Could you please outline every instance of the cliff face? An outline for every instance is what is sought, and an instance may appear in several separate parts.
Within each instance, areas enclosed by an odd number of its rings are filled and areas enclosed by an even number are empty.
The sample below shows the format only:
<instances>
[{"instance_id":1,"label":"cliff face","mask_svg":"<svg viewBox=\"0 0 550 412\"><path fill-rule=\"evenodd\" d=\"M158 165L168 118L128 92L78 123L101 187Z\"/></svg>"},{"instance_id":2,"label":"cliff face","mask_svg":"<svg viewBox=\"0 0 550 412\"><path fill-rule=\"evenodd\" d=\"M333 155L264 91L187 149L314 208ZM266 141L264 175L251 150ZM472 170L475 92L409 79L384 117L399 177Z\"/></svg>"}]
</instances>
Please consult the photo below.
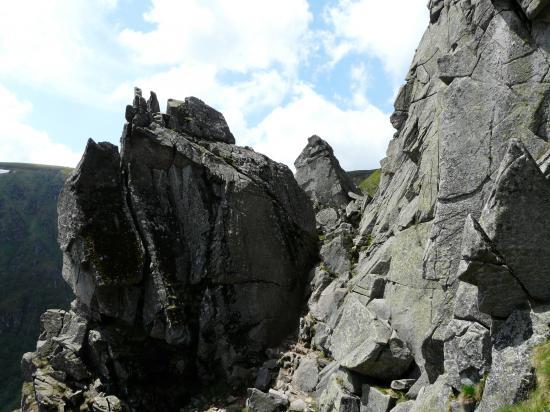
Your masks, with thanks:
<instances>
[{"instance_id":1,"label":"cliff face","mask_svg":"<svg viewBox=\"0 0 550 412\"><path fill-rule=\"evenodd\" d=\"M217 379L226 382L229 388L242 386L249 378L250 369L264 357L264 349L277 344L294 329L303 303L308 271L316 256L317 238L312 207L304 192L298 186L288 168L252 151L225 142L233 139L222 115L195 98L169 102L168 114L153 113L137 89L133 106L128 107L121 152L112 144L89 141L81 162L65 184L59 200L59 240L63 254L63 275L77 297L70 312L47 311L42 318L42 334L35 353L26 355L23 361L25 379L23 410L90 407L101 408L104 404L127 410L178 410L190 395Z\"/></svg>"},{"instance_id":2,"label":"cliff face","mask_svg":"<svg viewBox=\"0 0 550 412\"><path fill-rule=\"evenodd\" d=\"M21 385L20 368L20 359L23 353L34 348L39 332L39 317L48 307L69 307L71 291L59 276L62 258L56 243L56 207L58 194L69 171L66 169L26 164L0 163L0 169L7 173L0 172L0 363L0 411L5 412L11 411L18 405Z\"/></svg>"},{"instance_id":3,"label":"cliff face","mask_svg":"<svg viewBox=\"0 0 550 412\"><path fill-rule=\"evenodd\" d=\"M524 397L533 381L529 360L518 363L517 358L529 359L531 347L549 337L548 286L550 275L546 261L549 250L545 239L548 182L546 178L550 97L550 27L547 22L550 1L525 2L478 0L432 0L429 4L431 20L416 53L405 84L398 94L391 120L397 131L382 162L382 178L377 196L364 210L353 241L358 258L351 281L340 275L331 281L317 283L309 305L309 329L314 331L310 344L332 355L339 366L359 374L363 382L386 386L403 386L392 381L403 377L416 383L408 394L412 411L447 410L451 397L465 385L475 385L488 376L486 390L478 410L491 411ZM352 396L350 403L374 403L363 390L334 384L321 408L338 408L344 396ZM414 359L410 370L397 369L387 375L388 365L399 366L406 353L400 347L407 347ZM382 353L392 355L382 366L372 364ZM318 310L330 300L332 317ZM321 256L325 261L320 269L330 267L331 256ZM376 324L381 321L388 330L382 334ZM514 341L524 331L526 336Z\"/></svg>"},{"instance_id":4,"label":"cliff face","mask_svg":"<svg viewBox=\"0 0 550 412\"><path fill-rule=\"evenodd\" d=\"M518 139L536 160L548 150L548 109L550 104L549 49L550 27L535 14L527 14L515 1L431 1L430 5L431 21L414 58L407 80L397 98L392 120L398 131L382 164L382 180L378 198L362 217L359 235L372 238L372 244L359 258L358 271L368 271L384 262L383 274L389 280L386 296L392 311L393 326L409 341L417 363L432 381L444 371L444 350L447 326L453 318L490 326L467 302L476 302L477 289L458 280L464 224L468 215L478 220L484 207L490 208L491 193L498 189L499 169L513 139ZM510 238L520 245L524 240ZM507 202L516 202L511 195Z\"/></svg>"}]
</instances>

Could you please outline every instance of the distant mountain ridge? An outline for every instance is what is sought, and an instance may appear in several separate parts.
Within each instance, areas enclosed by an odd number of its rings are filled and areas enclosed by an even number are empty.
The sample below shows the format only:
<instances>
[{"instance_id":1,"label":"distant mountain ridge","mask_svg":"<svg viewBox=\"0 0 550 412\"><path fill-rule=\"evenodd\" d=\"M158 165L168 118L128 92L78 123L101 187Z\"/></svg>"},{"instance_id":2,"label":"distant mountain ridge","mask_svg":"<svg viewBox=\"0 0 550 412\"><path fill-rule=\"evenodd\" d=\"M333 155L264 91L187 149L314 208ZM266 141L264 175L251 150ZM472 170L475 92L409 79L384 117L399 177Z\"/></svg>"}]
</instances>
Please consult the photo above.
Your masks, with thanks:
<instances>
[{"instance_id":1,"label":"distant mountain ridge","mask_svg":"<svg viewBox=\"0 0 550 412\"><path fill-rule=\"evenodd\" d=\"M66 177L70 169L61 167L30 164L0 162L0 291L0 364L0 412L9 411L19 406L21 379L20 360L23 353L34 349L39 331L39 319L42 312L51 307L68 307L71 297L71 291L61 277L61 255L57 241L57 198Z\"/></svg>"}]
</instances>

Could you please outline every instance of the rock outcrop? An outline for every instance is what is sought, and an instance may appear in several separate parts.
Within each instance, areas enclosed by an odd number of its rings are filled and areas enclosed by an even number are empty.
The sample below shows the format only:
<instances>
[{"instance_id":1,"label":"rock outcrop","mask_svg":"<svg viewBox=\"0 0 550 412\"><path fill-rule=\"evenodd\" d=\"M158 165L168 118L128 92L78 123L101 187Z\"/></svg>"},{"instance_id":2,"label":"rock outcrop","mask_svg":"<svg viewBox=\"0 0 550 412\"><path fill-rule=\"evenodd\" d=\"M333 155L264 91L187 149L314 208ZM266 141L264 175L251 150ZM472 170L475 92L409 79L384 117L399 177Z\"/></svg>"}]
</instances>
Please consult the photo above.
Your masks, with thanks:
<instances>
[{"instance_id":1,"label":"rock outcrop","mask_svg":"<svg viewBox=\"0 0 550 412\"><path fill-rule=\"evenodd\" d=\"M181 102L169 101L168 114L155 114L155 95L146 103L137 88L133 106L128 106L120 154L114 145L89 141L81 161L66 183L59 200L59 240L63 253L63 275L77 297L70 312L50 311L43 316L41 337L35 353L25 355L24 410L40 410L64 406L68 408L100 408L103 403L110 405L108 410L180 410L190 395L221 378L232 388L247 384L252 368L263 360L265 348L277 345L295 326L303 303L307 274L317 256L317 236L312 206L287 167L251 150L225 143L234 141L223 116L194 97Z\"/></svg>"},{"instance_id":2,"label":"rock outcrop","mask_svg":"<svg viewBox=\"0 0 550 412\"><path fill-rule=\"evenodd\" d=\"M308 139L308 143L294 163L296 168L296 179L300 185L309 196L318 210L331 207L336 209L345 208L352 199L349 193L359 195L361 194L351 179L341 167L334 154L332 147L325 141L318 136L314 135Z\"/></svg>"}]
</instances>

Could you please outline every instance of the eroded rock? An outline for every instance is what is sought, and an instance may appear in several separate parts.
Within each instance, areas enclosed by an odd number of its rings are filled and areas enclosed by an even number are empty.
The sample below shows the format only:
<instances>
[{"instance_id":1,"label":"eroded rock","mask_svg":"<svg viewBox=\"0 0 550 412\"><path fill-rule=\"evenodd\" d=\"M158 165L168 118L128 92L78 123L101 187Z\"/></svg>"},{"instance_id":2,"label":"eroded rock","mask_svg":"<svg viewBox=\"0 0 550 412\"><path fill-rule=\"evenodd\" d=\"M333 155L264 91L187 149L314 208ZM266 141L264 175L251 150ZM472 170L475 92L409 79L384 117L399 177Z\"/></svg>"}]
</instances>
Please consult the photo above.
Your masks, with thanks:
<instances>
[{"instance_id":1,"label":"eroded rock","mask_svg":"<svg viewBox=\"0 0 550 412\"><path fill-rule=\"evenodd\" d=\"M323 209L329 207L340 209L345 208L352 199L347 193L350 192L360 195L360 192L349 177L341 167L338 161L334 155L332 147L325 141L318 136L314 135L309 138L307 145L295 162L296 172L296 179L299 184L310 197L318 209Z\"/></svg>"}]
</instances>

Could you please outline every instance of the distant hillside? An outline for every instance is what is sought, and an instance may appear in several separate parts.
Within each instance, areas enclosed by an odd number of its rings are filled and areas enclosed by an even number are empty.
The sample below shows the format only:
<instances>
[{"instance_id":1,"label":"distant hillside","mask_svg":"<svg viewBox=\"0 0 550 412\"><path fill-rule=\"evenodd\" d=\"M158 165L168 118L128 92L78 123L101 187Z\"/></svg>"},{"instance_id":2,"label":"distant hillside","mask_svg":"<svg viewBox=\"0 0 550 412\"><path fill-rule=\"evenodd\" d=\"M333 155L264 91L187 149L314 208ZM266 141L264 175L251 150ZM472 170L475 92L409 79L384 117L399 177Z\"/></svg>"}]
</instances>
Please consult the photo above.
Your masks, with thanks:
<instances>
[{"instance_id":1,"label":"distant hillside","mask_svg":"<svg viewBox=\"0 0 550 412\"><path fill-rule=\"evenodd\" d=\"M71 293L61 276L61 255L56 238L57 215L56 210L57 198L70 169L50 166L0 162L0 291L0 374L0 412L10 411L18 407L21 384L20 373L20 360L23 353L34 349L39 331L39 317L48 308L68 307L71 297Z\"/></svg>"},{"instance_id":2,"label":"distant hillside","mask_svg":"<svg viewBox=\"0 0 550 412\"><path fill-rule=\"evenodd\" d=\"M351 178L356 186L364 193L373 196L377 192L380 179L380 169L374 169L372 170L364 170L348 171L347 173Z\"/></svg>"},{"instance_id":3,"label":"distant hillside","mask_svg":"<svg viewBox=\"0 0 550 412\"><path fill-rule=\"evenodd\" d=\"M348 171L346 172L350 177L355 185L359 186L364 179L368 178L371 174L377 170L378 169L374 169L370 170L358 170Z\"/></svg>"}]
</instances>

